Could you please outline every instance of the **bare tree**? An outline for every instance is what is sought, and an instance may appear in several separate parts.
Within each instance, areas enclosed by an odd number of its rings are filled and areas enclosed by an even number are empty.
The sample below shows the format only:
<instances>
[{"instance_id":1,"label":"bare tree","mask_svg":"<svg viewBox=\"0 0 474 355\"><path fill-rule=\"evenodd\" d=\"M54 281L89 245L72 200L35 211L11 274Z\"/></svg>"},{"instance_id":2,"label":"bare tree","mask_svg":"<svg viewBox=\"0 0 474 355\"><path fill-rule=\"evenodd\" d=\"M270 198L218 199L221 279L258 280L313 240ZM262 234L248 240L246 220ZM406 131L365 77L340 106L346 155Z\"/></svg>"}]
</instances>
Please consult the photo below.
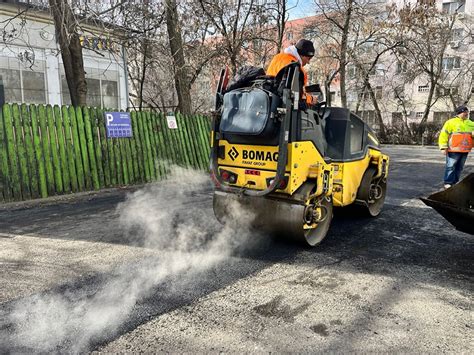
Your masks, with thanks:
<instances>
[{"instance_id":1,"label":"bare tree","mask_svg":"<svg viewBox=\"0 0 474 355\"><path fill-rule=\"evenodd\" d=\"M406 52L404 59L418 69L418 76L425 79L428 86L428 92L423 116L416 130L415 134L420 138L422 134L432 106L437 102L436 90L439 85L443 81L445 56L448 44L452 36L452 32L455 21L455 14L451 16L438 11L434 5L428 4L427 5L415 7L405 6L398 12L397 17L399 20L394 27L399 31L399 36L403 36L404 45Z\"/></svg>"},{"instance_id":2,"label":"bare tree","mask_svg":"<svg viewBox=\"0 0 474 355\"><path fill-rule=\"evenodd\" d=\"M380 106L381 101L383 101L383 87L380 83L386 79L385 72L385 66L382 62L385 56L385 61L388 61L388 56L393 56L393 53L404 43L398 38L393 36L387 31L383 20L377 20L376 16L371 16L364 20L364 24L363 31L358 31L356 36L352 38L353 45L350 51L348 51L350 60L353 63L356 70L356 79L362 87L358 96L358 100L355 111L358 112L360 101L364 99L367 92L374 110L377 123L379 136L382 140L386 140L386 129ZM374 89L374 83L379 85L379 94Z\"/></svg>"},{"instance_id":3,"label":"bare tree","mask_svg":"<svg viewBox=\"0 0 474 355\"><path fill-rule=\"evenodd\" d=\"M182 113L187 114L191 113L192 110L191 99L189 82L183 48L183 44L178 12L177 8L177 4L175 0L165 0L166 8L166 21L168 36L174 67L174 74L175 84L178 100L178 108Z\"/></svg>"},{"instance_id":4,"label":"bare tree","mask_svg":"<svg viewBox=\"0 0 474 355\"><path fill-rule=\"evenodd\" d=\"M348 61L348 49L351 32L351 22L358 8L356 0L344 0L342 1L329 1L325 2L315 1L316 9L325 17L326 21L322 23L325 29L319 32L321 36L321 40L325 43L333 42L337 45L332 47L333 53L336 57L339 66L335 69L339 76L341 103L342 107L347 107L346 76L346 68ZM331 76L335 75L334 72Z\"/></svg>"},{"instance_id":5,"label":"bare tree","mask_svg":"<svg viewBox=\"0 0 474 355\"><path fill-rule=\"evenodd\" d=\"M300 1L296 1L291 7L287 0L271 0L267 2L266 7L266 11L268 15L269 23L274 27L276 31L276 35L274 41L275 45L273 49L274 53L278 53L282 48L283 44L283 40L285 33L286 28L286 24L289 18L289 11L297 7L299 2Z\"/></svg>"},{"instance_id":6,"label":"bare tree","mask_svg":"<svg viewBox=\"0 0 474 355\"><path fill-rule=\"evenodd\" d=\"M274 36L274 27L268 25L269 21L269 15L266 2L254 0L245 1L239 0L232 2L225 0L197 0L200 5L202 15L209 19L212 25L208 34L218 36L213 43L219 48L226 62L230 62L231 70L234 72L243 64L249 61L256 62L255 56L262 58L262 53L266 52L266 45ZM270 47L274 52L274 46Z\"/></svg>"},{"instance_id":7,"label":"bare tree","mask_svg":"<svg viewBox=\"0 0 474 355\"><path fill-rule=\"evenodd\" d=\"M448 47L450 47L450 53L444 59L442 80L438 81L437 94L439 99L450 105L453 109L461 104L467 104L472 98L474 79L474 63L471 59L472 54L465 50L466 46L470 42L473 35L473 29L470 21L457 21L452 31L452 37Z\"/></svg>"},{"instance_id":8,"label":"bare tree","mask_svg":"<svg viewBox=\"0 0 474 355\"><path fill-rule=\"evenodd\" d=\"M134 107L141 110L145 107L161 107L165 111L168 106L173 106L173 102L167 102L172 95L166 94L165 90L175 85L168 82L171 77L169 69L160 71L160 68L170 65L169 55L166 32L163 28L165 12L160 1L148 1L141 3L132 3L120 8L119 19L123 26L124 45L126 49L129 82L131 86L131 102ZM159 80L158 78L162 72L164 77Z\"/></svg>"},{"instance_id":9,"label":"bare tree","mask_svg":"<svg viewBox=\"0 0 474 355\"><path fill-rule=\"evenodd\" d=\"M77 21L67 0L49 0L50 8L53 16L56 34L56 38L59 45L63 62L67 84L68 86L72 105L77 106L86 105L87 87L85 75L82 49Z\"/></svg>"},{"instance_id":10,"label":"bare tree","mask_svg":"<svg viewBox=\"0 0 474 355\"><path fill-rule=\"evenodd\" d=\"M384 87L388 93L384 98L385 103L390 107L394 107L396 112L392 120L392 133L396 134L401 142L410 143L415 140L414 133L409 123L409 119L416 106L414 98L414 82L419 71L417 68L403 59L403 54L407 52L403 46L393 51L392 55L392 59L388 64L384 79Z\"/></svg>"}]
</instances>

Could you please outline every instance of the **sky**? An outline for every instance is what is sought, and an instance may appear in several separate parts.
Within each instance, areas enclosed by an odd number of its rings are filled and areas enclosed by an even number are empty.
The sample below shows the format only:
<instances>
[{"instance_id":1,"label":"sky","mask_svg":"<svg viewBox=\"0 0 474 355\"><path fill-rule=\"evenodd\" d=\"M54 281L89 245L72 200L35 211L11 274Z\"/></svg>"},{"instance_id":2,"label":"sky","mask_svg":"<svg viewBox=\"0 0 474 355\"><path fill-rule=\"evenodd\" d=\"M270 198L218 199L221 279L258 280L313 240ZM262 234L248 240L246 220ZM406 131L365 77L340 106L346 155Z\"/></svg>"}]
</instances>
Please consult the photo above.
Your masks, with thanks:
<instances>
[{"instance_id":1,"label":"sky","mask_svg":"<svg viewBox=\"0 0 474 355\"><path fill-rule=\"evenodd\" d=\"M289 0L287 5L289 9L291 9L289 12L290 16L289 18L290 20L309 16L314 14L315 10L314 0Z\"/></svg>"}]
</instances>

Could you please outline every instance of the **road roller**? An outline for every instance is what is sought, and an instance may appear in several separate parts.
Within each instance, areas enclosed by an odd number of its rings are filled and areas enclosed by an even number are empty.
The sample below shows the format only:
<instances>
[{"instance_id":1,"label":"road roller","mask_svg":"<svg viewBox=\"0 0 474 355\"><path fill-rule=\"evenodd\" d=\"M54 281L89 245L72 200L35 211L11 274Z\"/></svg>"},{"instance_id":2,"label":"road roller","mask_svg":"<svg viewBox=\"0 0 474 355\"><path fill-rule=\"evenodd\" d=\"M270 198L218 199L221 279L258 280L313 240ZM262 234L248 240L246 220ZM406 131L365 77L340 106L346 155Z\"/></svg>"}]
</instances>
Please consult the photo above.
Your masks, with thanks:
<instances>
[{"instance_id":1,"label":"road roller","mask_svg":"<svg viewBox=\"0 0 474 355\"><path fill-rule=\"evenodd\" d=\"M329 230L335 207L356 206L369 216L375 217L381 212L386 194L389 157L382 153L377 136L365 122L345 108L326 106L324 102L308 107L301 98L303 94L303 78L299 65L288 65L275 77L259 76L238 85L229 82L226 69L221 72L216 95L216 109L212 117L211 136L210 175L215 184L213 207L216 218L222 223L240 217L234 207L247 211L253 216L249 226L259 231L285 236L315 247L324 239ZM250 223L246 220L241 223Z\"/></svg>"}]
</instances>

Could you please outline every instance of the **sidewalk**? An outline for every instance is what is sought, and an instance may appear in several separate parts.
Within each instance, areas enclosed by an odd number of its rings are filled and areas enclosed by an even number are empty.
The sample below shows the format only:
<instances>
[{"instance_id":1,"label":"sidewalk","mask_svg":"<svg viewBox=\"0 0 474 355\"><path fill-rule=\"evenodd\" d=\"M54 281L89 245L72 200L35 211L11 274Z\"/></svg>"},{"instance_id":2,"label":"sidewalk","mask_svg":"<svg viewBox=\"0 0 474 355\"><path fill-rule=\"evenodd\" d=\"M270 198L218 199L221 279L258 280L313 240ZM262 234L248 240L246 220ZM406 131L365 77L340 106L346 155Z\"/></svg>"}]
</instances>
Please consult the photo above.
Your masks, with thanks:
<instances>
[{"instance_id":1,"label":"sidewalk","mask_svg":"<svg viewBox=\"0 0 474 355\"><path fill-rule=\"evenodd\" d=\"M381 144L381 147L390 147L409 148L421 148L434 149L438 150L439 149L437 145L417 145L399 144Z\"/></svg>"}]
</instances>

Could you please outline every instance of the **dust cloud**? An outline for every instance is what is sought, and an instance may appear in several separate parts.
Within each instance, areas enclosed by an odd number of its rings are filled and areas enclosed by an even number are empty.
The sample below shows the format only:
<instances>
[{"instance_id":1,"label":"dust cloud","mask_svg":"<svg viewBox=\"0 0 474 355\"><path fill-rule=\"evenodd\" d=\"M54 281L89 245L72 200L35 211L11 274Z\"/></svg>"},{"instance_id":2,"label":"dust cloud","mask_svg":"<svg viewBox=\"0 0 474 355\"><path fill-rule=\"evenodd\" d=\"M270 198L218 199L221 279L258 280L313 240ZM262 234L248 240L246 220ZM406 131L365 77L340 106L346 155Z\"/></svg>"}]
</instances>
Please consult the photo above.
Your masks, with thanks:
<instances>
[{"instance_id":1,"label":"dust cloud","mask_svg":"<svg viewBox=\"0 0 474 355\"><path fill-rule=\"evenodd\" d=\"M155 256L119 267L93 290L86 291L81 288L60 292L42 294L17 302L9 316L9 334L7 342L13 351L56 352L80 353L91 350L97 343L113 336L126 322L138 302L152 295L156 287L166 282L166 287L174 287L170 279L192 282L193 276L230 259L236 250L247 243L250 233L245 227L252 219L252 215L242 210L236 205L230 207L232 216L241 221L238 225L230 220L222 225L217 222L210 207L210 178L203 173L175 167L167 180L147 187L132 194L116 208L120 216L119 222L124 232L124 237L130 244L152 249ZM187 275L183 279L178 275Z\"/></svg>"}]
</instances>

